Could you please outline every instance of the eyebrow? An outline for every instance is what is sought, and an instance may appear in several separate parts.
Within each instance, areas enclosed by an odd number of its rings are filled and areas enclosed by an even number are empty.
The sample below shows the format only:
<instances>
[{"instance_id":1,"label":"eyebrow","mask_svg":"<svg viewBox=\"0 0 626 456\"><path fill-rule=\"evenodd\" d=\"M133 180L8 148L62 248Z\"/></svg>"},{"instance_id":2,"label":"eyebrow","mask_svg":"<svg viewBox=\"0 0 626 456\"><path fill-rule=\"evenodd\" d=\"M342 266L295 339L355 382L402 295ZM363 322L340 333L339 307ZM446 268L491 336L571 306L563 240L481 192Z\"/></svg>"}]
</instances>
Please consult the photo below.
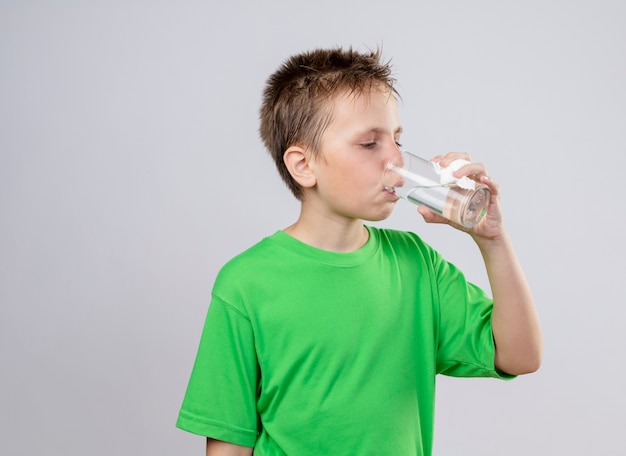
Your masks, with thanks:
<instances>
[{"instance_id":1,"label":"eyebrow","mask_svg":"<svg viewBox=\"0 0 626 456\"><path fill-rule=\"evenodd\" d=\"M377 127L374 127L367 130L362 131L360 134L377 133L384 133L385 129ZM394 134L401 134L403 131L403 129L400 125L394 132Z\"/></svg>"}]
</instances>

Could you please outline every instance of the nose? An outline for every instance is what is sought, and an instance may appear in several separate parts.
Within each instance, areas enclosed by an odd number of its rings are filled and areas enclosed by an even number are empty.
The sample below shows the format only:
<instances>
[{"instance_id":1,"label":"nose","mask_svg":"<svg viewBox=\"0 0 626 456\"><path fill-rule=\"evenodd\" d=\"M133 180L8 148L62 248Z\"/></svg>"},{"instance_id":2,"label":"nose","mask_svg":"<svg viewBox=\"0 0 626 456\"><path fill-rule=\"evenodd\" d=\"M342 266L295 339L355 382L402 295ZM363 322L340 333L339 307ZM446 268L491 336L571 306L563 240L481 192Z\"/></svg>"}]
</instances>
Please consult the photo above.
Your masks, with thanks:
<instances>
[{"instance_id":1,"label":"nose","mask_svg":"<svg viewBox=\"0 0 626 456\"><path fill-rule=\"evenodd\" d=\"M401 147L394 142L394 147L390 151L386 161L387 166L392 165L402 167L404 164L403 155L403 151Z\"/></svg>"},{"instance_id":2,"label":"nose","mask_svg":"<svg viewBox=\"0 0 626 456\"><path fill-rule=\"evenodd\" d=\"M390 150L386 158L385 165L382 177L383 187L390 188L402 187L404 184L404 180L402 176L401 171L404 165L404 152L401 147L394 143L394 148Z\"/></svg>"}]
</instances>

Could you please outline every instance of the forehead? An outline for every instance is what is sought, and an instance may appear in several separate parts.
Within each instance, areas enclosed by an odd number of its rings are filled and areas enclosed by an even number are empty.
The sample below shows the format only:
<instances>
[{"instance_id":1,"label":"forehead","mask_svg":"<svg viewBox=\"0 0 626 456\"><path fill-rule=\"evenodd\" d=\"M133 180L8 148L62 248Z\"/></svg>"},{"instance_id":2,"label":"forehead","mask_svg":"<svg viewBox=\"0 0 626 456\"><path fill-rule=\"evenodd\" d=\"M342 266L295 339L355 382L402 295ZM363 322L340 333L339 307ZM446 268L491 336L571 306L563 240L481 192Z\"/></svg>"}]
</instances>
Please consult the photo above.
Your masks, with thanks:
<instances>
[{"instance_id":1,"label":"forehead","mask_svg":"<svg viewBox=\"0 0 626 456\"><path fill-rule=\"evenodd\" d=\"M396 129L399 125L396 99L391 91L385 88L375 86L368 90L357 92L346 90L337 93L330 103L330 116L329 129L341 129L353 126L363 128L387 128Z\"/></svg>"},{"instance_id":2,"label":"forehead","mask_svg":"<svg viewBox=\"0 0 626 456\"><path fill-rule=\"evenodd\" d=\"M382 108L389 104L391 108L396 108L397 104L396 100L392 92L388 89L379 85L357 91L346 89L338 91L332 99L332 104L334 109L341 108L348 110L364 110Z\"/></svg>"}]
</instances>

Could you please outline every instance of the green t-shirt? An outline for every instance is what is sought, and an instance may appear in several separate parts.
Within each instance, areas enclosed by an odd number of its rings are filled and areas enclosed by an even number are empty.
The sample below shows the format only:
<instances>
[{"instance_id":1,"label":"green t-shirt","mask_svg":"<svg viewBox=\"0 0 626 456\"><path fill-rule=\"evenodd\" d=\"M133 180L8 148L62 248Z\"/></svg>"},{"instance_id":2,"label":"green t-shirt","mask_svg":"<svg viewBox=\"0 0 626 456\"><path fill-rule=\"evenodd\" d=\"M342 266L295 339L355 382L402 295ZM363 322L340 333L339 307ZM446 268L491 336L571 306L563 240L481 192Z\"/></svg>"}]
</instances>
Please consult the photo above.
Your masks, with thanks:
<instances>
[{"instance_id":1,"label":"green t-shirt","mask_svg":"<svg viewBox=\"0 0 626 456\"><path fill-rule=\"evenodd\" d=\"M315 249L279 231L231 260L222 268L216 280L199 350L176 426L183 430L253 448L255 456L364 455L430 455L432 451L436 373L462 377L500 377L494 366L494 346L491 328L492 301L481 289L467 282L462 273L413 233L367 227L371 236L365 246L355 252L339 253Z\"/></svg>"}]
</instances>

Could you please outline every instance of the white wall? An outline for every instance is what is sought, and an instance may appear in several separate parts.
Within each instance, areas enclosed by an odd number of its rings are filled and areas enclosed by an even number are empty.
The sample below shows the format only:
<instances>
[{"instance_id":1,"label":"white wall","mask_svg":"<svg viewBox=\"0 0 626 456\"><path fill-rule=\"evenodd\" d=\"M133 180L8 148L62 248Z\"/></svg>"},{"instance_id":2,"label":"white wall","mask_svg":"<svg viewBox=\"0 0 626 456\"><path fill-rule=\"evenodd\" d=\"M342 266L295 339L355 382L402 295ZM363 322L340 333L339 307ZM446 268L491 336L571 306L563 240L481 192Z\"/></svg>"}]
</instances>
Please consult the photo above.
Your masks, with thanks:
<instances>
[{"instance_id":1,"label":"white wall","mask_svg":"<svg viewBox=\"0 0 626 456\"><path fill-rule=\"evenodd\" d=\"M500 182L507 223L533 287L545 331L546 359L539 373L513 381L439 379L436 454L611 455L622 452L626 402L623 391L625 335L623 201L626 146L626 4L620 0L572 1L287 1L62 1L22 1L0 2L0 453L4 455L145 455L203 454L203 439L174 428L217 269L231 256L294 220L298 206L283 187L257 136L257 111L265 78L290 54L320 46L351 45L361 49L382 44L385 55L394 61L403 100L404 146L425 156L453 150L468 150ZM400 202L394 215L382 225L417 231L480 284L487 285L476 249L465 235L441 226L426 226L410 204Z\"/></svg>"}]
</instances>

